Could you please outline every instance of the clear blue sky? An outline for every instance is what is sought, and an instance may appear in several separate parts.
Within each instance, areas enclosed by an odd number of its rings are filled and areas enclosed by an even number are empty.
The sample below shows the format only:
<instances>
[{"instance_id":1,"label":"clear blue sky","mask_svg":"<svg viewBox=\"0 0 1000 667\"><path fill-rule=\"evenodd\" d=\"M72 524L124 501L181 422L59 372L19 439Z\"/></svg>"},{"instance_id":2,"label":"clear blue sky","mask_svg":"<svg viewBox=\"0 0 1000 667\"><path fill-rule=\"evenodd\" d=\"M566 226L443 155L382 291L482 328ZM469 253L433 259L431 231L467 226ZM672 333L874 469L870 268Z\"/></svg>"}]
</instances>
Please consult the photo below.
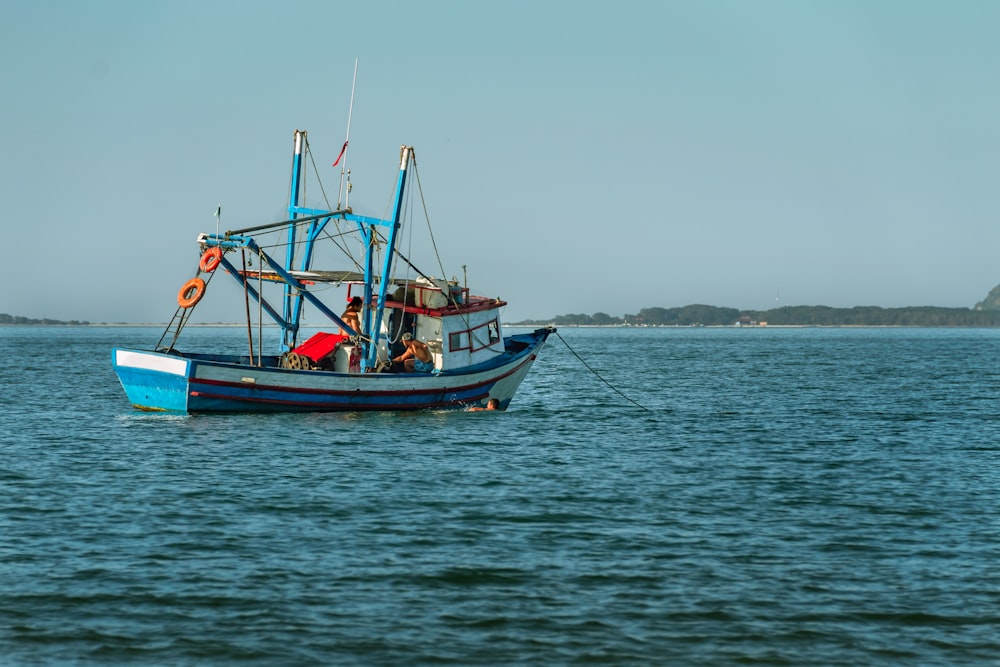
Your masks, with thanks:
<instances>
[{"instance_id":1,"label":"clear blue sky","mask_svg":"<svg viewBox=\"0 0 1000 667\"><path fill-rule=\"evenodd\" d=\"M215 230L213 211L222 202L224 229L283 219L293 129L307 129L315 153L331 163L344 139L354 60L360 60L351 142L355 208L379 214L388 195L400 143L413 144L446 271L459 276L465 263L474 291L508 299L507 320L599 311L619 316L646 307L701 303L754 310L783 305L971 306L1000 281L1000 2L731 0L594 3L567 1L422 2L6 0L0 4L0 228L5 275L0 312L31 317L139 322L168 320L179 285L193 274L197 232Z\"/></svg>"}]
</instances>

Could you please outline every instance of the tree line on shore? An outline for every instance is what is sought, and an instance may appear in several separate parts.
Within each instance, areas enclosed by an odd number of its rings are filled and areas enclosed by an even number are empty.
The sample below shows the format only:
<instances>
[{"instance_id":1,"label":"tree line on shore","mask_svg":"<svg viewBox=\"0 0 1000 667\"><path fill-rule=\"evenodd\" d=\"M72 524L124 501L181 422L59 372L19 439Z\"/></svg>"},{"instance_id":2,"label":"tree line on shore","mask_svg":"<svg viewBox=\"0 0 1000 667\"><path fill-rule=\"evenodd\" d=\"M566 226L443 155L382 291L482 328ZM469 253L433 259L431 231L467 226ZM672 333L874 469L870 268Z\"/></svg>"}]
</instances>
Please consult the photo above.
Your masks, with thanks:
<instances>
[{"instance_id":1,"label":"tree line on shore","mask_svg":"<svg viewBox=\"0 0 1000 667\"><path fill-rule=\"evenodd\" d=\"M695 304L681 307L668 308L656 307L644 308L637 313L616 317L605 313L560 315L545 321L533 320L514 323L528 325L553 324L559 326L731 326L737 324L759 324L799 326L946 326L985 327L1000 326L1000 310L938 307L932 306L892 308L869 306L838 308L823 306L786 306L760 311Z\"/></svg>"},{"instance_id":2,"label":"tree line on shore","mask_svg":"<svg viewBox=\"0 0 1000 667\"><path fill-rule=\"evenodd\" d=\"M987 297L973 308L954 308L930 306L891 308L872 306L860 306L849 308L837 308L825 306L784 306L768 310L747 310L698 304L670 308L658 307L643 308L637 313L617 317L604 313L559 315L547 320L526 320L512 324L534 326L552 324L559 326L730 326L737 324L760 324L796 326L859 326L1000 327L1000 284ZM90 325L89 321L64 321L47 318L37 319L0 313L0 325Z\"/></svg>"},{"instance_id":3,"label":"tree line on shore","mask_svg":"<svg viewBox=\"0 0 1000 667\"><path fill-rule=\"evenodd\" d=\"M14 316L4 313L0 313L0 325L89 325L90 321L77 321L79 320L64 321L46 318L38 319L30 318L19 316Z\"/></svg>"}]
</instances>

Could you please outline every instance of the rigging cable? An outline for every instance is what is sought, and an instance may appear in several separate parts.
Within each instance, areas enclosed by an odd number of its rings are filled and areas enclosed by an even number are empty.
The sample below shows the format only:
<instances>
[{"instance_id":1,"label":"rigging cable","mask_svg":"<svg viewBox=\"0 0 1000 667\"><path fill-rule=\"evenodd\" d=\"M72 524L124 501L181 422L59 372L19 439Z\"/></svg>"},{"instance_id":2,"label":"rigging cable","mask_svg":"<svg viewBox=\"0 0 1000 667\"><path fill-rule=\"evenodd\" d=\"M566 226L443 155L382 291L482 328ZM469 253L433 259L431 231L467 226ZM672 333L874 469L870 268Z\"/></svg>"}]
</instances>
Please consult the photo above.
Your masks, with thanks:
<instances>
[{"instance_id":1,"label":"rigging cable","mask_svg":"<svg viewBox=\"0 0 1000 667\"><path fill-rule=\"evenodd\" d=\"M419 192L421 204L423 209L425 219L427 223L428 231L432 246L441 271L442 279L444 279L446 275L438 250L429 217L423 192L416 161L414 153L412 157L413 163L413 170Z\"/></svg>"},{"instance_id":2,"label":"rigging cable","mask_svg":"<svg viewBox=\"0 0 1000 667\"><path fill-rule=\"evenodd\" d=\"M390 344L396 344L400 342L402 335L406 332L404 327L407 295L410 291L410 269L416 269L399 250L394 250L394 255L404 260L408 267L402 284L403 290L403 307L398 326L394 336L387 337ZM413 224L411 224L413 195L412 188L407 188L404 200L400 202L401 209L399 212L400 228L406 227L408 252L412 252L413 240ZM399 269L399 263L394 263L392 267L392 276L387 278L387 287L395 284ZM382 239L381 234L374 227L372 231L375 238ZM387 248L387 238L384 240ZM388 331L391 335L391 326Z\"/></svg>"},{"instance_id":3,"label":"rigging cable","mask_svg":"<svg viewBox=\"0 0 1000 667\"><path fill-rule=\"evenodd\" d=\"M252 327L249 299L249 287L248 283L249 279L247 273L247 260L246 262L247 248L241 248L242 268L242 277L246 316L250 364L253 364L254 351Z\"/></svg>"},{"instance_id":4,"label":"rigging cable","mask_svg":"<svg viewBox=\"0 0 1000 667\"><path fill-rule=\"evenodd\" d=\"M356 57L352 85L352 90L351 94L345 139L338 162L343 157L343 163L341 168L340 183L337 208L340 209L342 200L349 206L350 183L349 178L349 172L346 167L347 163L347 150L349 141L357 77L358 65L359 59ZM347 196L344 199L344 182L345 172L348 172ZM332 165L336 167L336 161Z\"/></svg>"},{"instance_id":5,"label":"rigging cable","mask_svg":"<svg viewBox=\"0 0 1000 667\"><path fill-rule=\"evenodd\" d=\"M320 189L323 200L328 210L332 210L327 193L326 193L319 170L315 162L315 157L312 151L307 137L305 141L307 155L312 165L313 172L315 175ZM351 253L345 246L341 246L338 242L334 241L334 245L339 249L357 266L360 266ZM345 233L340 226L340 219L331 215L339 236L343 236ZM337 210L340 210L340 203L338 202Z\"/></svg>"},{"instance_id":6,"label":"rigging cable","mask_svg":"<svg viewBox=\"0 0 1000 667\"><path fill-rule=\"evenodd\" d=\"M555 332L556 336L561 340L566 347L579 361L599 379L610 388L625 399L642 409L647 411L651 411L650 409L640 404L626 395L611 384L589 365L584 360L565 340L556 330Z\"/></svg>"},{"instance_id":7,"label":"rigging cable","mask_svg":"<svg viewBox=\"0 0 1000 667\"><path fill-rule=\"evenodd\" d=\"M447 283L446 273L437 246L430 220L416 162L415 154L412 155L413 167L413 171L419 193L420 200L428 230L428 234L436 257L443 281ZM474 337L479 344L483 347L488 347L490 343L485 343L473 332L470 319L468 313L462 313L464 322L470 331L470 336ZM442 294L443 292L450 303L457 307L459 305L456 300L450 289L446 290L442 288ZM469 353L471 357L471 347Z\"/></svg>"},{"instance_id":8,"label":"rigging cable","mask_svg":"<svg viewBox=\"0 0 1000 667\"><path fill-rule=\"evenodd\" d=\"M265 263L263 250L258 249L258 307L258 353L257 366L262 367L262 354L263 342L262 327L263 305L263 285L262 276L264 263ZM286 343L283 339L282 344Z\"/></svg>"}]
</instances>

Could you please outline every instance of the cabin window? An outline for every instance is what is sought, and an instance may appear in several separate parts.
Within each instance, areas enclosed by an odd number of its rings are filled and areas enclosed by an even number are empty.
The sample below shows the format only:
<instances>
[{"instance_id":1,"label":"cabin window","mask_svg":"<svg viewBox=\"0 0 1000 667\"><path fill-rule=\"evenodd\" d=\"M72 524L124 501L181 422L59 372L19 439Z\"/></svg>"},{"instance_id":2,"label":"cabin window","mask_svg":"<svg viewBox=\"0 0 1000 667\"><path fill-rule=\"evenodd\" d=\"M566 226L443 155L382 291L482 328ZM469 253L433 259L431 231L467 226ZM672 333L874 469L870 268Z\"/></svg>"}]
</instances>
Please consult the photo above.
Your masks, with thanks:
<instances>
[{"instance_id":1,"label":"cabin window","mask_svg":"<svg viewBox=\"0 0 1000 667\"><path fill-rule=\"evenodd\" d=\"M451 352L465 349L469 349L469 332L466 331L451 333L449 337L449 344Z\"/></svg>"},{"instance_id":2,"label":"cabin window","mask_svg":"<svg viewBox=\"0 0 1000 667\"><path fill-rule=\"evenodd\" d=\"M450 351L470 350L475 351L489 347L500 339L498 320L495 319L470 329L451 333L449 337L449 345Z\"/></svg>"}]
</instances>

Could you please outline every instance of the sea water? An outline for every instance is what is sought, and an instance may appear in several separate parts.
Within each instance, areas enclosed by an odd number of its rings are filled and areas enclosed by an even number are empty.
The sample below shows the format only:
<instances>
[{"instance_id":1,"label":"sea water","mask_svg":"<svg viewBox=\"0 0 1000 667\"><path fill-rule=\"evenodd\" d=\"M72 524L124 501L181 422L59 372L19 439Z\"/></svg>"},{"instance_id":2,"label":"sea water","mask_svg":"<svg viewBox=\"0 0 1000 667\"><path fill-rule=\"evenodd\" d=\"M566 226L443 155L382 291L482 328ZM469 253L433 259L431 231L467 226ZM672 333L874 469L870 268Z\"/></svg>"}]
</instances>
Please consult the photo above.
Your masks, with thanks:
<instances>
[{"instance_id":1,"label":"sea water","mask_svg":"<svg viewBox=\"0 0 1000 667\"><path fill-rule=\"evenodd\" d=\"M969 329L565 329L552 337L507 412L183 416L137 412L130 407L110 367L113 345L152 347L161 332L139 327L0 327L0 664L311 665L535 665L606 664L917 665L996 664L1000 656L1000 331ZM245 350L247 332L232 328L190 329L179 347Z\"/></svg>"}]
</instances>

